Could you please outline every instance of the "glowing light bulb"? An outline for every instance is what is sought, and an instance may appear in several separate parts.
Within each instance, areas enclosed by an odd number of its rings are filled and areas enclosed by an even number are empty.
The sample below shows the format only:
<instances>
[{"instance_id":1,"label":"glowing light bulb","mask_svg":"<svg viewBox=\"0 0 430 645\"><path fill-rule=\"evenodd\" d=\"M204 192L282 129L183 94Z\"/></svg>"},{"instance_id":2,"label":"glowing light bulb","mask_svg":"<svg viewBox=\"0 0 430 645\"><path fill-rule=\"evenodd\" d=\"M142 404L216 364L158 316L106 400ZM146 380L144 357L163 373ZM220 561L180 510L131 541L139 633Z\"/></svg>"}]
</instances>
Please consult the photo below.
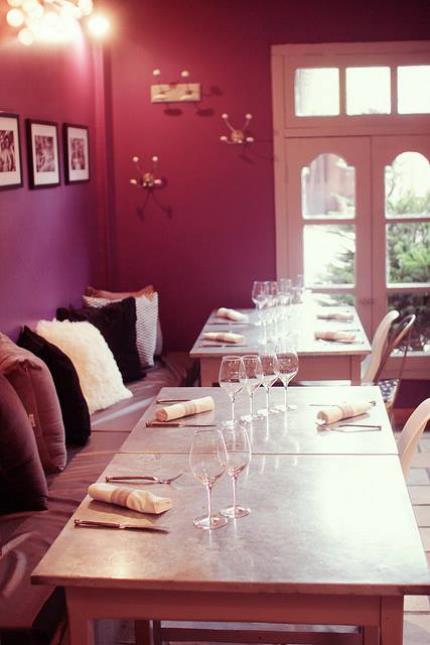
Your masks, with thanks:
<instances>
[{"instance_id":1,"label":"glowing light bulb","mask_svg":"<svg viewBox=\"0 0 430 645\"><path fill-rule=\"evenodd\" d=\"M83 15L90 15L93 9L93 4L92 0L79 0L78 4L78 8L79 8Z\"/></svg>"},{"instance_id":2,"label":"glowing light bulb","mask_svg":"<svg viewBox=\"0 0 430 645\"><path fill-rule=\"evenodd\" d=\"M88 27L92 35L97 38L102 38L109 32L110 28L110 23L108 19L104 15L100 14L94 14L88 21Z\"/></svg>"},{"instance_id":3,"label":"glowing light bulb","mask_svg":"<svg viewBox=\"0 0 430 645\"><path fill-rule=\"evenodd\" d=\"M34 37L32 33L29 28L25 28L21 30L20 30L17 36L18 40L23 44L27 46L31 45L34 41Z\"/></svg>"},{"instance_id":4,"label":"glowing light bulb","mask_svg":"<svg viewBox=\"0 0 430 645\"><path fill-rule=\"evenodd\" d=\"M133 155L132 160L134 163L138 163L139 162L139 158L138 156L134 156Z\"/></svg>"},{"instance_id":5,"label":"glowing light bulb","mask_svg":"<svg viewBox=\"0 0 430 645\"><path fill-rule=\"evenodd\" d=\"M9 10L6 16L6 19L9 25L13 27L19 27L24 24L24 20L25 18L23 12L19 9L15 8Z\"/></svg>"}]
</instances>

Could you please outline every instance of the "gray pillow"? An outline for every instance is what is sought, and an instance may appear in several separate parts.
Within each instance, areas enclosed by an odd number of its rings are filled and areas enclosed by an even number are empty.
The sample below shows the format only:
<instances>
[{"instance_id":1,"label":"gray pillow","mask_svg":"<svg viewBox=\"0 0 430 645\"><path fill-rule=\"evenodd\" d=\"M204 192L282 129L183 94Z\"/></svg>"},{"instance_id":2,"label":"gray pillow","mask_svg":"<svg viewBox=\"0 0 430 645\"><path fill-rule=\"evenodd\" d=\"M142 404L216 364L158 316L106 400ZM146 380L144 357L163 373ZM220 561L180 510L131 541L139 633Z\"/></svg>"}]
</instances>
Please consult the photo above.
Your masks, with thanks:
<instances>
[{"instance_id":1,"label":"gray pillow","mask_svg":"<svg viewBox=\"0 0 430 645\"><path fill-rule=\"evenodd\" d=\"M26 411L35 435L38 451L44 470L49 473L61 471L65 466L66 460L65 433L61 410L52 377L45 363L30 352L19 347L6 336L0 333L0 371L8 380L18 395Z\"/></svg>"},{"instance_id":2,"label":"gray pillow","mask_svg":"<svg viewBox=\"0 0 430 645\"><path fill-rule=\"evenodd\" d=\"M33 510L42 510L47 508L47 484L38 453L35 438L25 410L18 396L6 378L0 374L0 515L17 512Z\"/></svg>"}]
</instances>

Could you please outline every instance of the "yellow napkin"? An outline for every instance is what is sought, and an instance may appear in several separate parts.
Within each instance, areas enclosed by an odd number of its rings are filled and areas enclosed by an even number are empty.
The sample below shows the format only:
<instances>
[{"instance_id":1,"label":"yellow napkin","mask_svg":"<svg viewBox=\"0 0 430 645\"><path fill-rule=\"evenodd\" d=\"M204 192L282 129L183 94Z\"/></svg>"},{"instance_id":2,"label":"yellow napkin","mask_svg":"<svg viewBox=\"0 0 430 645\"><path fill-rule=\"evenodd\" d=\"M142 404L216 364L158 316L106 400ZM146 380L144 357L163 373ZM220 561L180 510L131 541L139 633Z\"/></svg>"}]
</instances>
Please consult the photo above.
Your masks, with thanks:
<instances>
[{"instance_id":1,"label":"yellow napkin","mask_svg":"<svg viewBox=\"0 0 430 645\"><path fill-rule=\"evenodd\" d=\"M248 321L248 316L236 310L222 307L217 310L216 315L218 317L225 318L234 321Z\"/></svg>"},{"instance_id":2,"label":"yellow napkin","mask_svg":"<svg viewBox=\"0 0 430 645\"><path fill-rule=\"evenodd\" d=\"M347 322L353 320L353 315L352 313L342 312L331 312L329 313L321 313L317 314L317 319L330 320L343 321Z\"/></svg>"},{"instance_id":3,"label":"yellow napkin","mask_svg":"<svg viewBox=\"0 0 430 645\"><path fill-rule=\"evenodd\" d=\"M144 513L160 514L172 508L172 502L170 498L160 497L144 490L130 488L125 486L117 486L106 483L96 483L89 486L88 493L95 500L126 507L132 510Z\"/></svg>"},{"instance_id":4,"label":"yellow napkin","mask_svg":"<svg viewBox=\"0 0 430 645\"><path fill-rule=\"evenodd\" d=\"M215 406L214 399L210 396L195 399L185 402L177 403L173 405L163 407L157 410L155 414L156 420L161 422L173 420L175 419L208 411L213 410Z\"/></svg>"},{"instance_id":5,"label":"yellow napkin","mask_svg":"<svg viewBox=\"0 0 430 645\"><path fill-rule=\"evenodd\" d=\"M344 343L353 343L356 338L356 333L338 331L332 330L320 330L314 332L315 339L321 339L330 341L334 341Z\"/></svg>"},{"instance_id":6,"label":"yellow napkin","mask_svg":"<svg viewBox=\"0 0 430 645\"><path fill-rule=\"evenodd\" d=\"M205 332L203 335L203 339L206 340L224 342L234 344L243 342L246 338L242 335L231 332Z\"/></svg>"},{"instance_id":7,"label":"yellow napkin","mask_svg":"<svg viewBox=\"0 0 430 645\"><path fill-rule=\"evenodd\" d=\"M343 419L358 416L367 412L375 404L367 402L361 403L360 402L354 403L342 402L341 404L321 408L317 414L317 422L320 424L331 424Z\"/></svg>"}]
</instances>

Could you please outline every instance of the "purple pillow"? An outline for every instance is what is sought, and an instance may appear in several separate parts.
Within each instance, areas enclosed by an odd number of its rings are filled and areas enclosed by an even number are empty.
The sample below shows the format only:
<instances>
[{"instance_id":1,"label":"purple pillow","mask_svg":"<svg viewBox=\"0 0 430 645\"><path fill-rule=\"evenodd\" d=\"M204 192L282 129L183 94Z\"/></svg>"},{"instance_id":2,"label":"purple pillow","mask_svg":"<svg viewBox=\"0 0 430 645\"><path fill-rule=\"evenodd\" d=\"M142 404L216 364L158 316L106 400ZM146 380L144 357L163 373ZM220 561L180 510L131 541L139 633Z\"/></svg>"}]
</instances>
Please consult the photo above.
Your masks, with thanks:
<instances>
[{"instance_id":1,"label":"purple pillow","mask_svg":"<svg viewBox=\"0 0 430 645\"><path fill-rule=\"evenodd\" d=\"M0 374L0 514L34 510L43 510L47 508L47 484L39 456L33 431L24 408L17 394L6 378Z\"/></svg>"},{"instance_id":2,"label":"purple pillow","mask_svg":"<svg viewBox=\"0 0 430 645\"><path fill-rule=\"evenodd\" d=\"M25 349L19 347L6 336L0 333L0 371L7 379L18 395L27 413L28 418L33 429L40 458L45 472L58 472L65 467L67 459L65 443L65 434L61 411L53 380L48 368L44 362Z\"/></svg>"}]
</instances>

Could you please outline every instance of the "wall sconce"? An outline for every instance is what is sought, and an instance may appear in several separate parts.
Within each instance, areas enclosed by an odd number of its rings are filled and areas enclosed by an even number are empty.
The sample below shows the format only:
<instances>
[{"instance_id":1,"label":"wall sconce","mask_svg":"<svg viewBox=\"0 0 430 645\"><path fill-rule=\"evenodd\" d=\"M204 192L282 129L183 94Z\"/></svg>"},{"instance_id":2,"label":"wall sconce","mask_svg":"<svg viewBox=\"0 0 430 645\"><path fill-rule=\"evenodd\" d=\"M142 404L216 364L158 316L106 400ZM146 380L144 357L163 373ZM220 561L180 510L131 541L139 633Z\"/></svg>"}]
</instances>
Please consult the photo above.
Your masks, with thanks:
<instances>
[{"instance_id":1,"label":"wall sconce","mask_svg":"<svg viewBox=\"0 0 430 645\"><path fill-rule=\"evenodd\" d=\"M137 156L133 156L132 159L136 166L139 174L137 178L130 179L130 183L144 189L151 190L163 187L165 181L160 177L156 177L156 169L159 161L158 156L151 156L152 165L152 169L144 171L140 163L140 158Z\"/></svg>"},{"instance_id":2,"label":"wall sconce","mask_svg":"<svg viewBox=\"0 0 430 645\"><path fill-rule=\"evenodd\" d=\"M254 142L254 137L247 135L247 129L252 119L252 114L248 113L245 116L245 122L242 129L237 129L232 126L229 120L229 115L226 113L222 113L221 118L223 119L230 131L229 136L224 135L220 136L220 141L229 144L245 144Z\"/></svg>"},{"instance_id":3,"label":"wall sconce","mask_svg":"<svg viewBox=\"0 0 430 645\"><path fill-rule=\"evenodd\" d=\"M173 82L162 84L158 83L158 84L151 85L151 102L154 103L190 102L196 102L201 100L201 87L199 83L190 83L188 80L191 73L187 70L182 70L180 73L181 79L185 79L185 82ZM153 71L153 76L158 79L161 76L161 72L158 68Z\"/></svg>"}]
</instances>

